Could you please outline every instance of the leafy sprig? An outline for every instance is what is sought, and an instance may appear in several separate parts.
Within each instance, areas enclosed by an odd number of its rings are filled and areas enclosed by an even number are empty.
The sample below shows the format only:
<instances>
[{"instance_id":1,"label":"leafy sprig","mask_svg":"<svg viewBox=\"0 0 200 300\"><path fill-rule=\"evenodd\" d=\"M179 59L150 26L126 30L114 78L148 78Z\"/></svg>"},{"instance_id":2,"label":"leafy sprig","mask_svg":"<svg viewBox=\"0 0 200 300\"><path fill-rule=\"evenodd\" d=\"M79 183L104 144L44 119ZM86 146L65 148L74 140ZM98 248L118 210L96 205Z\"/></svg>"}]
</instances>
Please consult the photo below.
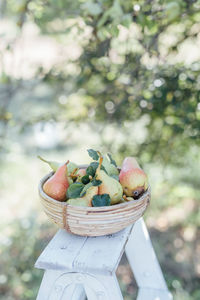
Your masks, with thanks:
<instances>
[{"instance_id":1,"label":"leafy sprig","mask_svg":"<svg viewBox=\"0 0 200 300\"><path fill-rule=\"evenodd\" d=\"M92 203L92 204L94 207L109 206L111 202L111 200L109 194L104 194L100 195L97 195L93 196Z\"/></svg>"},{"instance_id":2,"label":"leafy sprig","mask_svg":"<svg viewBox=\"0 0 200 300\"><path fill-rule=\"evenodd\" d=\"M97 161L99 159L99 155L98 152L92 149L89 149L87 150L90 157L94 159L93 160Z\"/></svg>"}]
</instances>

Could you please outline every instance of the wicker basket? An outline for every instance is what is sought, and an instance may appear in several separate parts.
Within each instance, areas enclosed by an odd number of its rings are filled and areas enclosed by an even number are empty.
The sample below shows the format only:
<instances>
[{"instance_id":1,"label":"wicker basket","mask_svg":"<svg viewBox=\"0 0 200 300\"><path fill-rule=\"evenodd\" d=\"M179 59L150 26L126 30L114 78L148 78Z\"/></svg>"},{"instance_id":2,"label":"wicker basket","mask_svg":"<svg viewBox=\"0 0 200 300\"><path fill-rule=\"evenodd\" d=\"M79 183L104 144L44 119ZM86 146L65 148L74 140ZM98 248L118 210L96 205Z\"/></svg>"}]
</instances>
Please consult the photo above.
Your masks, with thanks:
<instances>
[{"instance_id":1,"label":"wicker basket","mask_svg":"<svg viewBox=\"0 0 200 300\"><path fill-rule=\"evenodd\" d=\"M110 206L98 207L81 207L69 205L65 202L60 202L48 196L43 190L43 185L47 180L47 179L53 175L53 172L51 172L42 179L39 184L39 194L41 198L43 207L45 212L49 218L61 228L65 229L69 232L77 235L86 236L100 236L114 233L119 231L131 224L135 223L144 213L150 201L150 186L147 190L139 199L123 203Z\"/></svg>"}]
</instances>

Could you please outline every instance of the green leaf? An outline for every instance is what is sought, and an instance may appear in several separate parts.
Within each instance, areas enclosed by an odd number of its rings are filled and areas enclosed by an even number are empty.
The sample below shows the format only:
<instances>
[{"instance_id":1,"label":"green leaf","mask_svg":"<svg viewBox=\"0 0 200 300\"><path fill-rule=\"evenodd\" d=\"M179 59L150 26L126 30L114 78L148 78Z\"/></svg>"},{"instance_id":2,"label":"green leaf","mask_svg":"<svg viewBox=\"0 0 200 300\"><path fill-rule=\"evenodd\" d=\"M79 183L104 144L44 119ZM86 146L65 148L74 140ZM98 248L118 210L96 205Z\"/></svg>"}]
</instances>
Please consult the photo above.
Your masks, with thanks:
<instances>
[{"instance_id":1,"label":"green leaf","mask_svg":"<svg viewBox=\"0 0 200 300\"><path fill-rule=\"evenodd\" d=\"M83 183L75 182L77 183L72 183L69 187L66 194L67 196L67 198L76 198L80 197L81 191L83 190L84 186L84 184Z\"/></svg>"},{"instance_id":2,"label":"green leaf","mask_svg":"<svg viewBox=\"0 0 200 300\"><path fill-rule=\"evenodd\" d=\"M99 163L97 162L94 162L90 163L90 166L92 166L96 173L96 169L98 168Z\"/></svg>"},{"instance_id":3,"label":"green leaf","mask_svg":"<svg viewBox=\"0 0 200 300\"><path fill-rule=\"evenodd\" d=\"M95 171L96 174L96 169L98 168L99 164L98 162L93 162L89 164L91 165L89 166L92 166ZM100 169L104 171L108 174L108 173L104 166L102 164Z\"/></svg>"},{"instance_id":4,"label":"green leaf","mask_svg":"<svg viewBox=\"0 0 200 300\"><path fill-rule=\"evenodd\" d=\"M86 184L90 182L89 175L85 175L81 178L81 182L84 184Z\"/></svg>"},{"instance_id":5,"label":"green leaf","mask_svg":"<svg viewBox=\"0 0 200 300\"><path fill-rule=\"evenodd\" d=\"M83 197L86 193L86 192L89 188L93 186L92 182L89 182L89 183L85 185L80 194L80 197Z\"/></svg>"},{"instance_id":6,"label":"green leaf","mask_svg":"<svg viewBox=\"0 0 200 300\"><path fill-rule=\"evenodd\" d=\"M92 204L94 207L109 206L111 201L109 194L103 194L101 195L97 195L93 196L92 203Z\"/></svg>"},{"instance_id":7,"label":"green leaf","mask_svg":"<svg viewBox=\"0 0 200 300\"><path fill-rule=\"evenodd\" d=\"M101 185L102 181L100 180L96 180L96 178L92 180L92 182L93 186L97 186Z\"/></svg>"},{"instance_id":8,"label":"green leaf","mask_svg":"<svg viewBox=\"0 0 200 300\"><path fill-rule=\"evenodd\" d=\"M110 160L111 164L113 164L116 168L117 166L116 161L113 159L110 153L107 154Z\"/></svg>"},{"instance_id":9,"label":"green leaf","mask_svg":"<svg viewBox=\"0 0 200 300\"><path fill-rule=\"evenodd\" d=\"M93 167L89 165L87 169L86 168L86 173L89 177L90 174L93 178L94 176L96 171Z\"/></svg>"},{"instance_id":10,"label":"green leaf","mask_svg":"<svg viewBox=\"0 0 200 300\"><path fill-rule=\"evenodd\" d=\"M95 160L98 160L99 159L99 155L98 155L97 151L96 151L92 149L88 149L87 151L88 151L89 156Z\"/></svg>"},{"instance_id":11,"label":"green leaf","mask_svg":"<svg viewBox=\"0 0 200 300\"><path fill-rule=\"evenodd\" d=\"M181 11L181 9L179 3L175 1L173 1L166 4L166 13L168 17L169 22L170 21L173 21L175 19L180 15Z\"/></svg>"},{"instance_id":12,"label":"green leaf","mask_svg":"<svg viewBox=\"0 0 200 300\"><path fill-rule=\"evenodd\" d=\"M82 3L82 8L86 10L88 13L89 14L93 16L97 16L97 15L101 14L102 10L101 6L97 3L87 2L83 4Z\"/></svg>"}]
</instances>

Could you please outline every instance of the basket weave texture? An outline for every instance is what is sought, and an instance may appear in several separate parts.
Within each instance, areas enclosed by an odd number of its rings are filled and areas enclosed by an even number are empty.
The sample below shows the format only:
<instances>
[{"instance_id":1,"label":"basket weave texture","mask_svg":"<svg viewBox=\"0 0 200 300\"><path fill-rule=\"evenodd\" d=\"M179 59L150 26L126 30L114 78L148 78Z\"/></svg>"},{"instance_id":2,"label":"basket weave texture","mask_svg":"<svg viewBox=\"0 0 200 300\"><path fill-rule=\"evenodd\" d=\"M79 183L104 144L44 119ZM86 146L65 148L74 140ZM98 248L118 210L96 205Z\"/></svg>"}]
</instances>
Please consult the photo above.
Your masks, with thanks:
<instances>
[{"instance_id":1,"label":"basket weave texture","mask_svg":"<svg viewBox=\"0 0 200 300\"><path fill-rule=\"evenodd\" d=\"M100 236L110 234L117 232L130 225L136 222L144 213L150 201L151 194L149 186L147 190L138 200L131 201L124 203L118 204L110 206L96 207L82 207L69 205L65 202L60 202L48 196L43 190L43 184L54 174L52 172L43 177L39 184L39 193L44 210L48 217L61 228L66 230L70 233L83 236Z\"/></svg>"}]
</instances>

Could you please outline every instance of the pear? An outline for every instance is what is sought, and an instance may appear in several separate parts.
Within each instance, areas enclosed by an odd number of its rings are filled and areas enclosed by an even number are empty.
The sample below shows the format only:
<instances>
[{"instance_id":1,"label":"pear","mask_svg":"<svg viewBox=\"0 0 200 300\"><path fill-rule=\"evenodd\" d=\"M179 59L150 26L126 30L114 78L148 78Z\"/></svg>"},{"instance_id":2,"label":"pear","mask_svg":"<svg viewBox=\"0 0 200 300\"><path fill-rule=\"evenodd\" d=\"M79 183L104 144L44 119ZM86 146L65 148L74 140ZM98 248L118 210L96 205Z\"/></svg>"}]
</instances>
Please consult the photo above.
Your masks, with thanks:
<instances>
[{"instance_id":1,"label":"pear","mask_svg":"<svg viewBox=\"0 0 200 300\"><path fill-rule=\"evenodd\" d=\"M99 186L99 190L98 194L109 194L111 201L111 205L114 204L119 203L122 197L123 191L121 184L115 179L106 174L105 171L101 170L101 166L103 159L103 157L100 157L99 165L96 171L96 179L102 181L101 185Z\"/></svg>"},{"instance_id":2,"label":"pear","mask_svg":"<svg viewBox=\"0 0 200 300\"><path fill-rule=\"evenodd\" d=\"M86 194L85 193L84 197L71 199L68 200L67 203L68 204L75 206L91 207L92 205L92 200L93 196L98 194L98 186L93 186L87 189Z\"/></svg>"},{"instance_id":3,"label":"pear","mask_svg":"<svg viewBox=\"0 0 200 300\"><path fill-rule=\"evenodd\" d=\"M118 171L117 167L116 167L111 163L107 157L108 156L103 156L103 160L102 165L106 170L109 176L114 175L119 175L119 171Z\"/></svg>"},{"instance_id":4,"label":"pear","mask_svg":"<svg viewBox=\"0 0 200 300\"><path fill-rule=\"evenodd\" d=\"M86 174L86 169L82 168L78 170L76 174L80 176L81 177L85 176Z\"/></svg>"},{"instance_id":5,"label":"pear","mask_svg":"<svg viewBox=\"0 0 200 300\"><path fill-rule=\"evenodd\" d=\"M44 183L43 188L44 192L49 196L59 201L65 201L66 199L66 192L69 186L69 183L67 175L67 165L69 161L68 162L58 168L54 175L51 177Z\"/></svg>"},{"instance_id":6,"label":"pear","mask_svg":"<svg viewBox=\"0 0 200 300\"><path fill-rule=\"evenodd\" d=\"M40 156L38 155L37 157L44 162L48 164L49 164L49 165L54 172L58 171L57 170L62 164L58 162L54 161L50 161L46 160Z\"/></svg>"},{"instance_id":7,"label":"pear","mask_svg":"<svg viewBox=\"0 0 200 300\"><path fill-rule=\"evenodd\" d=\"M72 173L76 173L76 171L78 168L78 167L75 163L71 162L69 162L69 164L67 166L68 174L70 175Z\"/></svg>"},{"instance_id":8,"label":"pear","mask_svg":"<svg viewBox=\"0 0 200 300\"><path fill-rule=\"evenodd\" d=\"M76 179L77 177L76 181L78 182L82 182L82 180L81 180L84 175L85 177L86 173L86 169L80 168L82 169L78 169L76 173Z\"/></svg>"},{"instance_id":9,"label":"pear","mask_svg":"<svg viewBox=\"0 0 200 300\"><path fill-rule=\"evenodd\" d=\"M134 157L127 157L123 162L119 177L120 182L123 188L123 190L126 196L132 197L135 199L139 198L139 197L143 192L147 190L148 186L148 180L147 176L143 170L142 170Z\"/></svg>"},{"instance_id":10,"label":"pear","mask_svg":"<svg viewBox=\"0 0 200 300\"><path fill-rule=\"evenodd\" d=\"M54 161L49 161L45 159L38 155L37 157L41 160L49 165L54 172L56 172L58 168L62 165L62 163ZM67 166L67 171L68 175L69 175L74 172L77 167L77 165L75 163L71 162L69 162Z\"/></svg>"},{"instance_id":11,"label":"pear","mask_svg":"<svg viewBox=\"0 0 200 300\"><path fill-rule=\"evenodd\" d=\"M129 197L128 197L125 195L123 195L123 198L125 202L128 201L133 201L134 199L135 198Z\"/></svg>"}]
</instances>

